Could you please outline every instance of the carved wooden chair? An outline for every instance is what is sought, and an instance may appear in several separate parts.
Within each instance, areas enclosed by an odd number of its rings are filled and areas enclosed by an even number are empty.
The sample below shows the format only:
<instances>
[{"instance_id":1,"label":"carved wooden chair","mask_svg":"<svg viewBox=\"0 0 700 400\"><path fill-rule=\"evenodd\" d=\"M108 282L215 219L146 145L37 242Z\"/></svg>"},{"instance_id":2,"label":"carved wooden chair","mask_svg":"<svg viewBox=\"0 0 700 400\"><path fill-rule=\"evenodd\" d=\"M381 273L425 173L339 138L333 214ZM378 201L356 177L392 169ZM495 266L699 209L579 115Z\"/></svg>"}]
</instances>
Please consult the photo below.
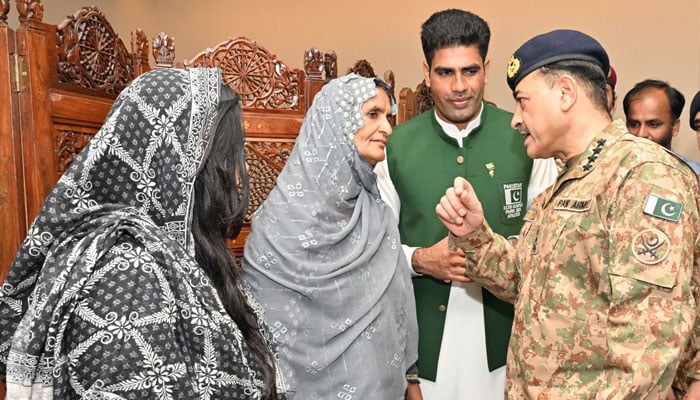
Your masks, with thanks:
<instances>
[{"instance_id":1,"label":"carved wooden chair","mask_svg":"<svg viewBox=\"0 0 700 400\"><path fill-rule=\"evenodd\" d=\"M403 88L399 93L397 119L397 123L400 123L412 118L430 109L434 104L430 94L430 90L426 85L424 80L417 85L415 90L408 88Z\"/></svg>"}]
</instances>

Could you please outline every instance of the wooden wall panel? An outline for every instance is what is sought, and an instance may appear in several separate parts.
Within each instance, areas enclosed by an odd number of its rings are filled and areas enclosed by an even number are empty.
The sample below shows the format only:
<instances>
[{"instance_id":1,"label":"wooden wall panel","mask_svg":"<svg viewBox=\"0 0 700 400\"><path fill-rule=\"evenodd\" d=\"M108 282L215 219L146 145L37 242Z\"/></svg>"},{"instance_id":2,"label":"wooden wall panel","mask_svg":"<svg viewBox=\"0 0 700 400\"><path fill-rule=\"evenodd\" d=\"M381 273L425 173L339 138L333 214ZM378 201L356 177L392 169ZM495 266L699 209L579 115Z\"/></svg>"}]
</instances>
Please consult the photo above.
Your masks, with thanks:
<instances>
[{"instance_id":1,"label":"wooden wall panel","mask_svg":"<svg viewBox=\"0 0 700 400\"><path fill-rule=\"evenodd\" d=\"M26 224L23 205L24 201L19 128L14 117L18 111L16 99L12 86L12 56L15 52L14 40L14 31L8 28L6 21L9 8L9 3L5 1L0 3L0 152L0 283L4 280L24 234ZM5 398L5 387L0 381L0 398Z\"/></svg>"},{"instance_id":2,"label":"wooden wall panel","mask_svg":"<svg viewBox=\"0 0 700 400\"><path fill-rule=\"evenodd\" d=\"M24 199L21 148L18 119L14 117L18 114L17 97L13 85L13 76L15 45L14 31L8 28L4 22L0 21L0 107L0 171L0 223L2 227L0 231L0 282L4 279L10 264L13 259L26 230L26 219L24 209ZM0 398L4 397L0 390Z\"/></svg>"},{"instance_id":3,"label":"wooden wall panel","mask_svg":"<svg viewBox=\"0 0 700 400\"><path fill-rule=\"evenodd\" d=\"M47 195L55 183L55 167L53 157L53 143L50 110L49 90L56 83L56 75L57 63L55 55L56 41L56 26L34 21L31 21L17 29L17 53L27 60L28 86L26 90L19 93L19 105L20 109L19 120L22 139L25 180L26 207L28 220L32 221L40 209Z\"/></svg>"}]
</instances>

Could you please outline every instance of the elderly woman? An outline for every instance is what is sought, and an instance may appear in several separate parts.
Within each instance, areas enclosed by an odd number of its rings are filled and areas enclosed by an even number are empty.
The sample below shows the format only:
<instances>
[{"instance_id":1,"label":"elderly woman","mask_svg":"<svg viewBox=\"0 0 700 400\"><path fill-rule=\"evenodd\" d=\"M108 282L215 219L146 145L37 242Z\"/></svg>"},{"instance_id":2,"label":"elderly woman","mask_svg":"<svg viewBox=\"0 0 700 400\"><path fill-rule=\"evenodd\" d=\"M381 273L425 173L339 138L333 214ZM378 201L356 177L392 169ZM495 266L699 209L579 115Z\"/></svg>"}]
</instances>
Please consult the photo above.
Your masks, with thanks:
<instances>
[{"instance_id":1,"label":"elderly woman","mask_svg":"<svg viewBox=\"0 0 700 400\"><path fill-rule=\"evenodd\" d=\"M262 332L262 321L255 315L238 283L240 275L225 241L238 235L248 200L240 110L237 95L223 84L218 69L155 70L137 78L117 98L104 125L57 183L29 232L0 291L0 370L7 384L7 399L77 398L186 399L276 399L274 356Z\"/></svg>"},{"instance_id":2,"label":"elderly woman","mask_svg":"<svg viewBox=\"0 0 700 400\"><path fill-rule=\"evenodd\" d=\"M279 346L280 372L297 399L403 399L406 387L406 371L417 359L417 325L409 269L402 254L396 218L380 197L373 166L384 158L384 148L391 129L388 119L393 106L385 82L352 74L329 82L316 97L306 117L293 150L271 193L253 217L251 233L247 240L244 255L244 281L264 308L264 318Z\"/></svg>"}]
</instances>

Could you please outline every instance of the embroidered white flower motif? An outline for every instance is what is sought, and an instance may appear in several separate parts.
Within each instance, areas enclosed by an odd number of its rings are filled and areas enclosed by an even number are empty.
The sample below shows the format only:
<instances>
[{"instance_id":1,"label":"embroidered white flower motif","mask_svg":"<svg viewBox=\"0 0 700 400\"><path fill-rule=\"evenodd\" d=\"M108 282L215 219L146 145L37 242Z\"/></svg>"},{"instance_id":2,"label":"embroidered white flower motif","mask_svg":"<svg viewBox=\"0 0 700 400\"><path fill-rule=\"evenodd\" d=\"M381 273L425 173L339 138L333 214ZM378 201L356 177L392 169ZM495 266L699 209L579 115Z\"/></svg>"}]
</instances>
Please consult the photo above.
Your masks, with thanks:
<instances>
[{"instance_id":1,"label":"embroidered white flower motif","mask_svg":"<svg viewBox=\"0 0 700 400\"><path fill-rule=\"evenodd\" d=\"M215 364L211 363L204 364L196 363L195 365L195 369L197 377L197 381L199 389L202 391L208 392L210 395L212 391L211 387L219 386L219 381L221 380L223 375L222 372L217 369Z\"/></svg>"},{"instance_id":2,"label":"embroidered white flower motif","mask_svg":"<svg viewBox=\"0 0 700 400\"><path fill-rule=\"evenodd\" d=\"M96 152L95 155L99 155L103 154L104 150L109 148L113 138L113 134L114 126L110 125L105 127L100 134L96 135L91 141L92 145L92 149Z\"/></svg>"},{"instance_id":3,"label":"embroidered white flower motif","mask_svg":"<svg viewBox=\"0 0 700 400\"><path fill-rule=\"evenodd\" d=\"M107 327L107 330L113 335L117 337L117 339L121 340L125 338L127 341L130 337L130 331L134 328L131 322L126 316L122 316L122 317L115 321Z\"/></svg>"},{"instance_id":4,"label":"embroidered white flower motif","mask_svg":"<svg viewBox=\"0 0 700 400\"><path fill-rule=\"evenodd\" d=\"M50 232L40 232L35 224L29 230L27 236L25 240L29 243L29 254L33 256L37 256L43 252L43 248L54 239Z\"/></svg>"},{"instance_id":5,"label":"embroidered white flower motif","mask_svg":"<svg viewBox=\"0 0 700 400\"><path fill-rule=\"evenodd\" d=\"M155 261L152 255L143 248L141 247L134 247L124 253L124 257L126 258L128 262L136 268L140 268L142 266L155 263Z\"/></svg>"},{"instance_id":6,"label":"embroidered white flower motif","mask_svg":"<svg viewBox=\"0 0 700 400\"><path fill-rule=\"evenodd\" d=\"M147 193L149 193L155 188L156 184L153 180L147 179L143 175L143 179L142 179L137 182L137 188L139 191L143 191Z\"/></svg>"},{"instance_id":7,"label":"embroidered white flower motif","mask_svg":"<svg viewBox=\"0 0 700 400\"><path fill-rule=\"evenodd\" d=\"M136 374L132 378L117 384L111 385L105 389L110 390L125 390L129 391L149 389L153 388L156 398L161 399L172 399L173 391L173 387L172 383L185 376L186 369L183 363L171 364L165 364L161 358L157 356L153 358L148 358L144 360L144 366L146 369Z\"/></svg>"},{"instance_id":8,"label":"embroidered white flower motif","mask_svg":"<svg viewBox=\"0 0 700 400\"><path fill-rule=\"evenodd\" d=\"M165 135L167 135L174 130L174 125L172 119L167 115L159 115L154 122L154 127L156 131Z\"/></svg>"},{"instance_id":9,"label":"embroidered white flower motif","mask_svg":"<svg viewBox=\"0 0 700 400\"><path fill-rule=\"evenodd\" d=\"M96 202L90 198L90 191L89 193L90 185L85 188L81 187L75 187L70 195L72 203L76 206L77 210L84 210L95 206Z\"/></svg>"},{"instance_id":10,"label":"embroidered white flower motif","mask_svg":"<svg viewBox=\"0 0 700 400\"><path fill-rule=\"evenodd\" d=\"M177 370L175 365L165 365L162 359L156 359L152 365L153 369L146 371L146 376L151 377L153 382L159 385L166 385L172 381L176 380L178 375Z\"/></svg>"},{"instance_id":11,"label":"embroidered white flower motif","mask_svg":"<svg viewBox=\"0 0 700 400\"><path fill-rule=\"evenodd\" d=\"M205 327L209 326L209 319L206 313L203 308L199 307L191 307L191 314L190 319L192 324Z\"/></svg>"}]
</instances>

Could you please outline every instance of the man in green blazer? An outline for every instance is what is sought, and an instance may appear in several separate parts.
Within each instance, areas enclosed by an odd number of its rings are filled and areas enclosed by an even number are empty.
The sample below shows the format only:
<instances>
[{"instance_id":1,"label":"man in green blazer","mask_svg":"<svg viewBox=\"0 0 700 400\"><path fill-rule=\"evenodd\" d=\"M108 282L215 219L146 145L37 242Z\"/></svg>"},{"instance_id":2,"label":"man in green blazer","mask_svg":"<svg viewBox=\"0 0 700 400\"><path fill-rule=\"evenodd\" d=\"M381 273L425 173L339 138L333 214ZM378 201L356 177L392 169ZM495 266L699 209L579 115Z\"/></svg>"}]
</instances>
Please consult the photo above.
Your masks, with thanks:
<instances>
[{"instance_id":1,"label":"man in green blazer","mask_svg":"<svg viewBox=\"0 0 700 400\"><path fill-rule=\"evenodd\" d=\"M528 199L548 186L556 178L556 166L552 160L534 162L526 155L523 138L510 127L512 114L483 102L484 87L487 82L489 63L487 56L490 34L489 26L480 16L461 10L451 9L434 13L422 26L421 37L425 60L423 66L426 86L430 87L434 108L396 127L387 147L387 162L377 167L381 195L398 212L400 232L405 254L413 268L413 280L419 323L419 376L423 395L429 399L500 398L504 392L506 354L514 309L465 277L465 260L462 251L451 252L447 246L447 230L435 215L435 207L446 188L451 186L455 177L462 176L470 181L483 203L486 218L497 233L507 236L518 235L528 204Z\"/></svg>"}]
</instances>

